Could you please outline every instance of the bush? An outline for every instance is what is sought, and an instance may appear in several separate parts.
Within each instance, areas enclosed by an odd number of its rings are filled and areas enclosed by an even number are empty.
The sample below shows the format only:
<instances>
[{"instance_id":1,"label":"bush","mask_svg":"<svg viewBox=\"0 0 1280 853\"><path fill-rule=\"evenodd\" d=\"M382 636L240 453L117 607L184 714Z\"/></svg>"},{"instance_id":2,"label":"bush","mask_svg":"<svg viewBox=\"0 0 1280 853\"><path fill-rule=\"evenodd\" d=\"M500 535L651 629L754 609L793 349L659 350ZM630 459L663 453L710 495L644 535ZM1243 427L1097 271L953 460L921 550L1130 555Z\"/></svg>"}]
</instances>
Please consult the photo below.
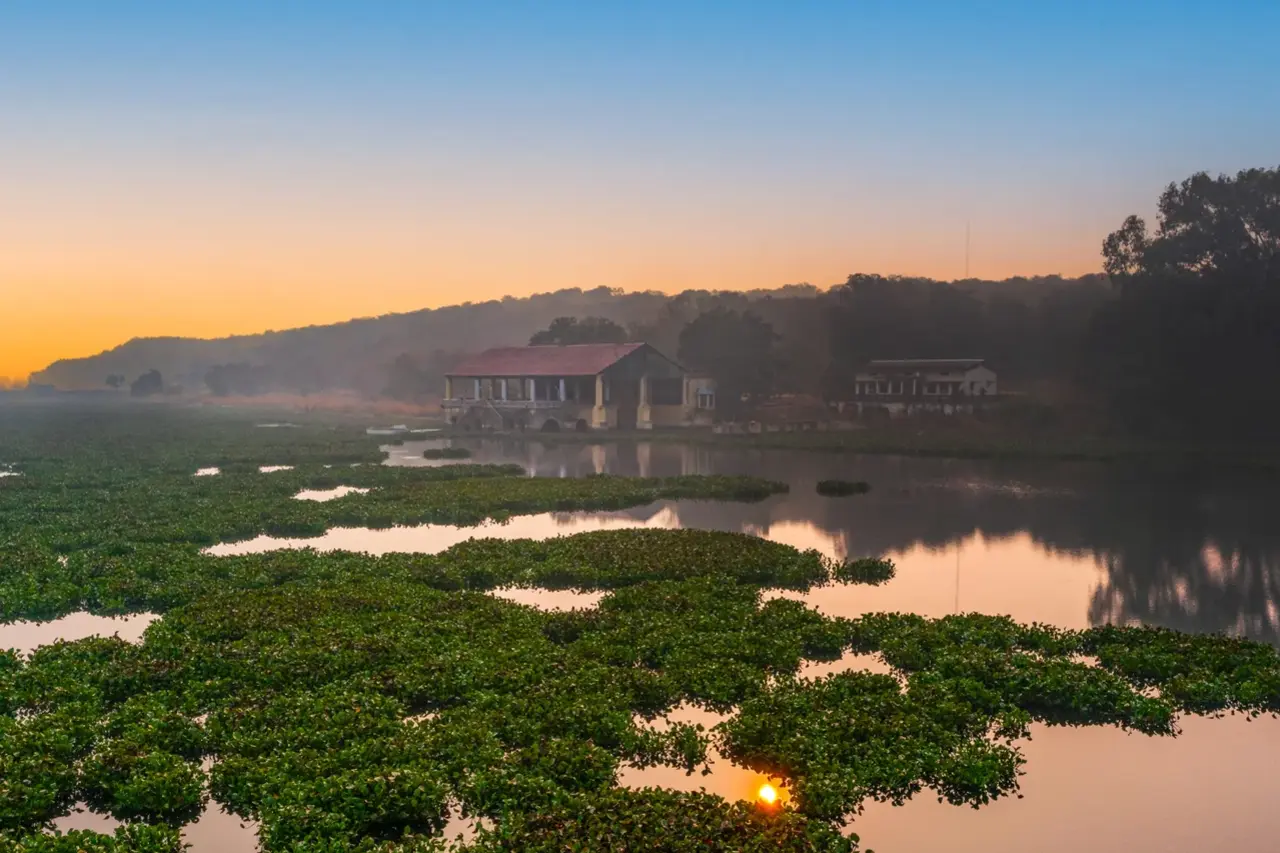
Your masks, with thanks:
<instances>
[{"instance_id":1,"label":"bush","mask_svg":"<svg viewBox=\"0 0 1280 853\"><path fill-rule=\"evenodd\" d=\"M835 497L864 494L870 491L870 485L864 481L851 481L835 479L818 481L816 488L817 493L824 496Z\"/></svg>"},{"instance_id":2,"label":"bush","mask_svg":"<svg viewBox=\"0 0 1280 853\"><path fill-rule=\"evenodd\" d=\"M472 456L471 451L465 448L455 447L447 447L443 448L434 448L428 449L423 452L423 458L430 460L455 459L466 459Z\"/></svg>"}]
</instances>

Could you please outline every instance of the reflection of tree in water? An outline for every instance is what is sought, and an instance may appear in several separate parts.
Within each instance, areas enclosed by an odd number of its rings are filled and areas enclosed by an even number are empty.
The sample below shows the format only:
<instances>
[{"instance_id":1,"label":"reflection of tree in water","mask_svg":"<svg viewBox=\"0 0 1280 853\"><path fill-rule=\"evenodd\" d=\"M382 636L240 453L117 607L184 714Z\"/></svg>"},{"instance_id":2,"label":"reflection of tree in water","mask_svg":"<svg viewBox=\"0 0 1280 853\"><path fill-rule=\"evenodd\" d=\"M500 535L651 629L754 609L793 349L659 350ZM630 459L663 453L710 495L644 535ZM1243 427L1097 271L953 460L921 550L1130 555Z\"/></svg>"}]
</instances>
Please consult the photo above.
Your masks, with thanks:
<instances>
[{"instance_id":1,"label":"reflection of tree in water","mask_svg":"<svg viewBox=\"0 0 1280 853\"><path fill-rule=\"evenodd\" d=\"M515 442L484 442L476 461L520 461L541 476L583 476L600 467L613 474L660 476L701 473L750 474L789 482L791 493L753 505L682 501L678 506L679 526L731 530L750 528L766 531L782 523L807 523L840 544L849 558L915 548L944 549L976 534L994 540L1025 532L1047 552L1094 556L1108 575L1088 606L1091 622L1144 622L1188 631L1240 633L1280 645L1280 491L1259 484L1143 474L1127 469L1091 464L932 459L698 447L656 442L641 453L636 443L544 446ZM873 484L870 495L830 500L814 493L816 481L828 478L861 479ZM657 505L624 511L631 518L645 521L663 508Z\"/></svg>"}]
</instances>

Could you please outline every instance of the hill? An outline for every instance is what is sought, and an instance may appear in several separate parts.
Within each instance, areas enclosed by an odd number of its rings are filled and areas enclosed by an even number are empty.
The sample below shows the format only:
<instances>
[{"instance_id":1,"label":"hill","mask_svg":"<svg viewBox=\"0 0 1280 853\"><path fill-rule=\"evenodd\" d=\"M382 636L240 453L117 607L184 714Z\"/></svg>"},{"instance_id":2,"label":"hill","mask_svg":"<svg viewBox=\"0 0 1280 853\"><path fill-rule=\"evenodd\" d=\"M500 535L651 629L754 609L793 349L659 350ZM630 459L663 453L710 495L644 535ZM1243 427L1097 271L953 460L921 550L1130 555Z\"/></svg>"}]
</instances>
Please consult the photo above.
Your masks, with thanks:
<instances>
[{"instance_id":1,"label":"hill","mask_svg":"<svg viewBox=\"0 0 1280 853\"><path fill-rule=\"evenodd\" d=\"M1001 361L1007 375L1043 376L1063 371L1063 356L1073 349L1093 308L1108 296L1102 276L951 282L858 275L826 291L808 284L753 291L624 292L602 287L585 291L577 289L366 318L325 325L208 340L171 337L136 339L92 357L57 361L31 378L64 389L101 388L113 374L131 381L152 369L161 372L166 389L182 388L186 394L209 392L210 371L222 366L236 394L349 390L371 397L424 400L439 393L443 372L464 355L494 346L523 344L557 317L602 317L613 321L672 356L678 356L680 332L694 319L713 308L754 311L766 320L776 334L771 356L780 389L818 393L830 381L843 381L842 368L869 357L981 354Z\"/></svg>"},{"instance_id":2,"label":"hill","mask_svg":"<svg viewBox=\"0 0 1280 853\"><path fill-rule=\"evenodd\" d=\"M531 333L560 315L599 315L619 322L655 313L669 297L656 293L620 293L600 288L588 291L566 290L519 299L510 298L352 320L333 324L208 340L172 337L135 339L91 357L60 360L32 375L31 381L71 389L103 387L106 377L117 373L130 380L151 369L160 370L167 384L179 384L190 390L204 390L204 377L212 366L227 364L246 364L270 368L272 385L291 390L352 389L378 394L385 385L389 366L404 353L423 365L492 346L526 343Z\"/></svg>"}]
</instances>

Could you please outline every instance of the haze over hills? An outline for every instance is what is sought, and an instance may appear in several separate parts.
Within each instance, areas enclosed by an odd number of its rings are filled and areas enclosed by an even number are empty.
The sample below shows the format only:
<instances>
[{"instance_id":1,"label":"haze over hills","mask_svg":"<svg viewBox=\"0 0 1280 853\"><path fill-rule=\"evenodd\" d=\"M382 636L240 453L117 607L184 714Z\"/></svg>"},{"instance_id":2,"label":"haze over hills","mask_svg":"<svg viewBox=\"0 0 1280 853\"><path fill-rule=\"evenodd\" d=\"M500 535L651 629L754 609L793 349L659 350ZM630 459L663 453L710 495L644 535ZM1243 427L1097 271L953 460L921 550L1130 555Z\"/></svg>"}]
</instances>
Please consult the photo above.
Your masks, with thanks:
<instances>
[{"instance_id":1,"label":"haze over hills","mask_svg":"<svg viewBox=\"0 0 1280 853\"><path fill-rule=\"evenodd\" d=\"M207 340L175 337L138 338L92 357L59 360L31 376L32 382L68 389L102 389L108 376L122 376L127 383L149 370L160 370L167 387L182 387L185 393L207 393L207 373L218 365L243 365L261 372L260 390L299 392L354 390L373 396L385 396L390 386L416 385L427 396L437 389L442 372L458 357L493 346L522 344L557 317L602 317L624 326L634 339L645 339L674 357L678 355L680 331L693 319L712 308L755 311L773 326L782 362L792 366L794 390L817 391L830 356L828 338L845 336L828 322L837 292L849 289L849 283L827 290L806 284L752 291L623 292L603 287L585 291L576 289L373 317L332 324ZM913 339L922 339L925 327L942 326L929 336L929 353L982 352L989 356L1002 347L988 337L990 323L1023 325L1032 333L1042 306L1078 293L1092 307L1105 297L1106 285L1099 275L1070 280L1057 277L945 283L930 280L850 276L850 281L891 283L875 307L886 329L896 329L901 346L869 341L867 354L921 354ZM1037 358L1028 351L1028 365Z\"/></svg>"},{"instance_id":2,"label":"haze over hills","mask_svg":"<svg viewBox=\"0 0 1280 853\"><path fill-rule=\"evenodd\" d=\"M90 357L59 360L30 376L33 383L54 385L61 389L102 389L107 376L122 375L129 381L148 370L159 369L168 385L180 385L189 391L203 391L206 372L216 365L244 364L271 369L271 385L281 390L351 389L379 395L385 387L389 368L397 358L406 355L423 365L438 367L461 355L494 346L524 344L534 332L560 316L597 316L625 325L650 322L673 297L656 291L627 293L603 287L588 290L574 289L365 318L330 324L213 339L170 337L137 338ZM724 295L736 301L818 294L818 289L807 285Z\"/></svg>"}]
</instances>

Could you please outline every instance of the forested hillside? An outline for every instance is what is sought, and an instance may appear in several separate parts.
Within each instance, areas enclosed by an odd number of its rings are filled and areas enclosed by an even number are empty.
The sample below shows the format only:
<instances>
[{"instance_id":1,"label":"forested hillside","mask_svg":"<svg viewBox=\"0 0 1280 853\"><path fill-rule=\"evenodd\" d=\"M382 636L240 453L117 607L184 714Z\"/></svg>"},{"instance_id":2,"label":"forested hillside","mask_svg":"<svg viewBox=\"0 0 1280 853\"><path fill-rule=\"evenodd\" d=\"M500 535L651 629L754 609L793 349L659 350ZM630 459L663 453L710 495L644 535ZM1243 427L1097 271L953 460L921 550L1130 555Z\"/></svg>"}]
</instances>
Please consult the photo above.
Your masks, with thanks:
<instances>
[{"instance_id":1,"label":"forested hillside","mask_svg":"<svg viewBox=\"0 0 1280 853\"><path fill-rule=\"evenodd\" d=\"M57 361L31 379L63 388L102 388L110 377L122 376L128 383L154 369L161 373L166 388L182 387L186 393L314 392L349 388L373 396L420 397L438 393L440 375L461 355L497 345L523 344L558 317L607 318L625 329L627 338L647 340L674 357L680 355L682 331L699 316L718 309L739 317L748 310L764 320L775 333L758 354L770 362L771 383L778 389L809 392L836 391L856 364L874 357L981 355L992 359L1009 377L1037 377L1064 373L1091 313L1110 292L1103 278L1064 279L1056 277L946 283L923 279L854 275L845 283L825 290L809 285L793 285L767 291L687 291L672 296L655 292L624 293L607 289L573 290L362 319L336 324L212 340L173 338L136 339L94 357ZM721 337L733 334L733 327L720 328Z\"/></svg>"},{"instance_id":2,"label":"forested hillside","mask_svg":"<svg viewBox=\"0 0 1280 853\"><path fill-rule=\"evenodd\" d=\"M442 374L462 354L500 345L643 339L690 367L716 375L725 401L748 401L787 391L847 399L854 374L867 360L878 358L984 357L1008 386L1048 379L1071 391L1073 415L1087 397L1108 424L1132 432L1211 440L1239 437L1273 440L1275 415L1280 414L1280 325L1280 169L1251 169L1232 176L1198 173L1164 189L1154 230L1132 215L1102 243L1105 276L947 282L856 274L826 291L806 284L753 292L686 291L676 295L571 290L217 341L142 339L92 358L56 363L32 379L68 388L122 387L127 381L138 396L183 389L185 393L244 394L352 389L376 397L426 401L439 392Z\"/></svg>"}]
</instances>

